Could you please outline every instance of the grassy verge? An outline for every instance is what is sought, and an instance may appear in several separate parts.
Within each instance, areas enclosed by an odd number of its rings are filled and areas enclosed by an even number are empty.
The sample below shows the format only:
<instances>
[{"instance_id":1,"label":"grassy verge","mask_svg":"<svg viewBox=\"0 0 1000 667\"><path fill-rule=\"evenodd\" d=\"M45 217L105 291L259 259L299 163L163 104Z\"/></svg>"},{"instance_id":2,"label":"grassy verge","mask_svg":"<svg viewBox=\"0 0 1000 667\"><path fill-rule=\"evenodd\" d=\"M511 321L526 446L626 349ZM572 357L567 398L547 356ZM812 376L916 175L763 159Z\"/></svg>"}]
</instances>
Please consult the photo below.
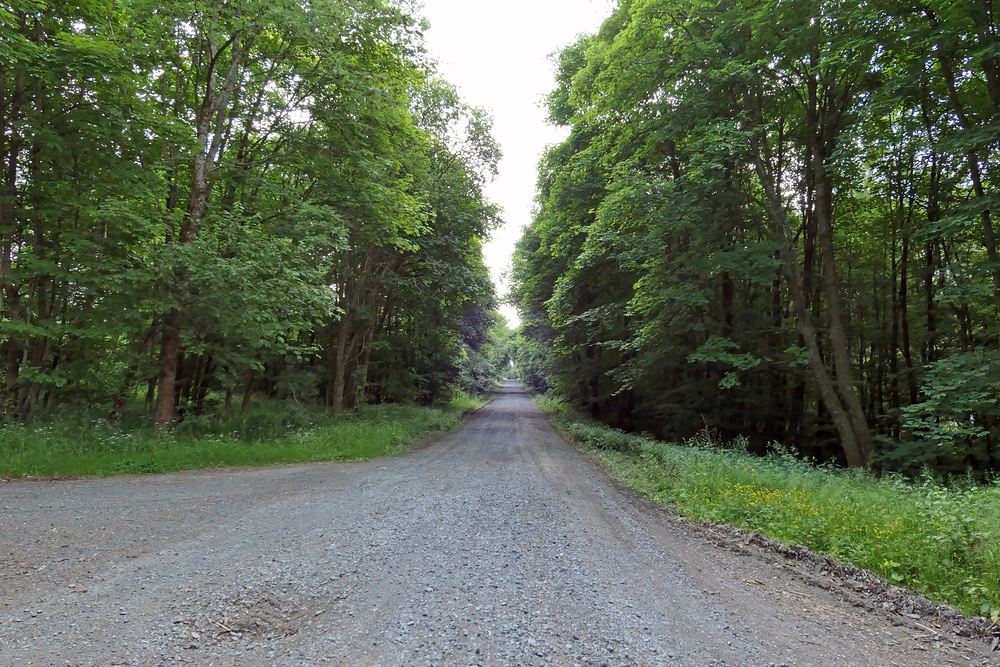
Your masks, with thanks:
<instances>
[{"instance_id":1,"label":"grassy verge","mask_svg":"<svg viewBox=\"0 0 1000 667\"><path fill-rule=\"evenodd\" d=\"M108 476L236 466L254 466L325 461L361 461L400 452L406 443L424 433L454 429L460 424L463 413L482 404L478 399L460 398L447 405L431 407L393 405L369 406L334 421L323 411L312 411L293 404L259 404L242 413L210 417L189 417L170 434L161 435L135 423L113 424L81 414L57 415L35 424L0 427L0 478L48 476Z\"/></svg>"},{"instance_id":2,"label":"grassy verge","mask_svg":"<svg viewBox=\"0 0 1000 667\"><path fill-rule=\"evenodd\" d=\"M695 520L734 525L788 544L803 544L815 551L872 571L891 582L917 590L937 602L951 604L970 616L1000 617L1000 486L953 485L945 487L929 477L909 481L897 478L877 478L864 472L818 468L781 451L765 459L746 454L737 442L725 447L702 438L679 445L659 442L582 422L554 401L543 399L539 404L552 415L570 438L591 448L623 483Z\"/></svg>"}]
</instances>

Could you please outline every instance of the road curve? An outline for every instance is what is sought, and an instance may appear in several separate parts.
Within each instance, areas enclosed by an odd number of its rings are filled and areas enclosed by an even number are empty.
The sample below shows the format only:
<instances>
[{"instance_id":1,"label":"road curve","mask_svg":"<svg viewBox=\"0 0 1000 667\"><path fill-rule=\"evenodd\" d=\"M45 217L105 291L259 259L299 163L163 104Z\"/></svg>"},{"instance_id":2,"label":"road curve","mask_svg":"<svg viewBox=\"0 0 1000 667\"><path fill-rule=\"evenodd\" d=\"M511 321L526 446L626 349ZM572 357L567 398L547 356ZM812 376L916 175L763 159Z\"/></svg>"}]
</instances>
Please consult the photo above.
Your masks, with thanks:
<instances>
[{"instance_id":1,"label":"road curve","mask_svg":"<svg viewBox=\"0 0 1000 667\"><path fill-rule=\"evenodd\" d=\"M889 617L867 614L764 563L711 545L678 522L619 491L596 466L562 440L516 383L508 383L496 400L471 418L465 428L428 446L396 457L357 464L325 464L81 481L0 483L0 665L78 667L145 666L480 665L848 666L990 664L984 655L964 646L927 643Z\"/></svg>"}]
</instances>

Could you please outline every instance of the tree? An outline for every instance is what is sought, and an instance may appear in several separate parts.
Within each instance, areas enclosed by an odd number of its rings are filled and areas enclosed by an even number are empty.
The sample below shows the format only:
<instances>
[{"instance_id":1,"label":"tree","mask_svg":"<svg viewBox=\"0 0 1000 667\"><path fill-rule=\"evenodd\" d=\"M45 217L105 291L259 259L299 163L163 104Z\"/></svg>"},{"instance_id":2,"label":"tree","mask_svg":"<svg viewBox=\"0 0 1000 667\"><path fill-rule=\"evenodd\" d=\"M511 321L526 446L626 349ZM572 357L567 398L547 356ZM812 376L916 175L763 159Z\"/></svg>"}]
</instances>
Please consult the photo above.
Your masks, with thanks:
<instances>
[{"instance_id":1,"label":"tree","mask_svg":"<svg viewBox=\"0 0 1000 667\"><path fill-rule=\"evenodd\" d=\"M936 362L994 340L996 319L988 160L995 152L991 95L996 57L991 13L984 3L932 3L916 8L904 3L728 2L721 5L697 0L635 0L621 4L596 35L583 38L562 53L558 88L548 99L553 122L569 126L570 136L541 166L538 211L515 254L513 295L525 322L519 345L524 370L538 387L553 387L611 424L681 438L706 425L725 435L748 434L757 448L779 439L819 458L905 469L928 431L912 427L935 419ZM977 423L995 419L977 400L979 383L956 386ZM966 456L978 467L994 466L991 446L975 445ZM955 459L937 456L936 464L953 469Z\"/></svg>"},{"instance_id":2,"label":"tree","mask_svg":"<svg viewBox=\"0 0 1000 667\"><path fill-rule=\"evenodd\" d=\"M488 346L493 289L482 261L481 240L496 222L496 209L482 196L482 185L494 172L498 155L486 113L464 106L453 89L435 79L422 52L419 23L406 7L382 0L291 2L191 0L169 4L44 3L22 0L0 9L0 132L3 186L0 196L0 355L3 359L2 415L26 420L35 408L67 401L99 405L117 419L143 387L155 426L165 430L187 415L210 410L215 396L229 409L239 389L245 406L256 396L325 400L334 413L383 396L369 371L373 354L399 322L417 332L421 354L445 369L429 397L443 396L459 383L467 346ZM424 382L411 365L408 380L415 387Z\"/></svg>"}]
</instances>

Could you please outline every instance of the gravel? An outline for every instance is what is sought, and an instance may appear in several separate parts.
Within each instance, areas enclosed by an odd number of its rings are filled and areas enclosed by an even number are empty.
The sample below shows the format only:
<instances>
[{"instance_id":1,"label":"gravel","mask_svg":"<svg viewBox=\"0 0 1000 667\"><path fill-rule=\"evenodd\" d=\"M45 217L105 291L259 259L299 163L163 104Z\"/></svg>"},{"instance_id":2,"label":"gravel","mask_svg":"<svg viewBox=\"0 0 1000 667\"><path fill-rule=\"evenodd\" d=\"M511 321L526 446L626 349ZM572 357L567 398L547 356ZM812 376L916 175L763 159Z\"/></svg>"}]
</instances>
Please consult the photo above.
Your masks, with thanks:
<instances>
[{"instance_id":1,"label":"gravel","mask_svg":"<svg viewBox=\"0 0 1000 667\"><path fill-rule=\"evenodd\" d=\"M472 417L464 430L397 457L356 464L325 464L97 480L0 482L0 665L78 667L205 665L222 666L407 665L756 666L991 665L989 646L898 614L864 608L838 594L836 586L818 587L809 577L755 554L716 545L719 540L618 489L594 464L563 441L518 386L510 382L497 400Z\"/></svg>"}]
</instances>

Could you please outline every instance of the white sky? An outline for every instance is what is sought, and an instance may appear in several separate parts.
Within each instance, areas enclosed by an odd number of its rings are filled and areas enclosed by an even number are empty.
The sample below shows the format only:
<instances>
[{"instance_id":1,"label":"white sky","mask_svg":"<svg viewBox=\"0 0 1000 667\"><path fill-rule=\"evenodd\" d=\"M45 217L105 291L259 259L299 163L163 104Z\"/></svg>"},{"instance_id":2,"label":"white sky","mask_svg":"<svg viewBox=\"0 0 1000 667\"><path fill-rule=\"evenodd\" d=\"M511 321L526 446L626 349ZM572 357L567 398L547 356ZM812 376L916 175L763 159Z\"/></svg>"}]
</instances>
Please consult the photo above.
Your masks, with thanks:
<instances>
[{"instance_id":1,"label":"white sky","mask_svg":"<svg viewBox=\"0 0 1000 667\"><path fill-rule=\"evenodd\" d=\"M426 34L426 43L444 78L457 86L465 102L491 111L495 119L494 133L504 153L497 180L486 189L487 197L502 207L505 226L496 232L486 248L486 262L500 293L505 295L507 288L500 276L509 269L512 252L524 226L530 223L539 157L546 146L562 140L565 132L546 123L541 100L555 87L554 66L548 56L568 45L580 34L596 32L604 18L610 15L615 0L424 0L424 15L432 26ZM516 311L506 306L501 309L513 327L517 325Z\"/></svg>"}]
</instances>

